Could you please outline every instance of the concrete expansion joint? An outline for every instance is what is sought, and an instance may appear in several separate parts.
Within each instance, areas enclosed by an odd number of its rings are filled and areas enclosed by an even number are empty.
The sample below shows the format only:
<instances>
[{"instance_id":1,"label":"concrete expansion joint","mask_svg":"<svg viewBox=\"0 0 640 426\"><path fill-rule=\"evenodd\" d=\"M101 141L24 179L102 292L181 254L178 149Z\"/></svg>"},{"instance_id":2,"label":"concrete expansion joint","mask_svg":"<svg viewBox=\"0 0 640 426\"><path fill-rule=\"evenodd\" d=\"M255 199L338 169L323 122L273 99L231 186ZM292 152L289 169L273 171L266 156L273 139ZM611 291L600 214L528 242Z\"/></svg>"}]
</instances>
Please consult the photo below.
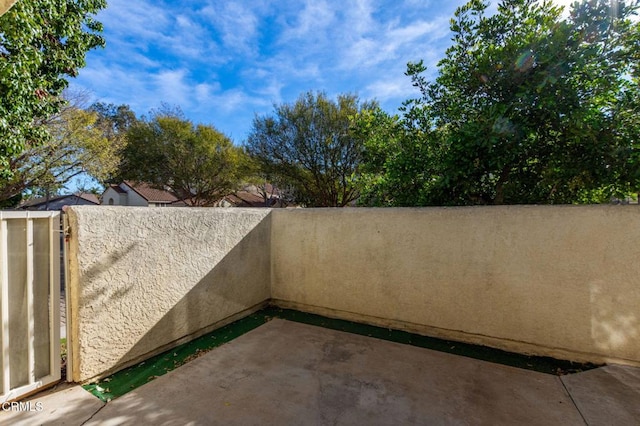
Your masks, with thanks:
<instances>
[{"instance_id":1,"label":"concrete expansion joint","mask_svg":"<svg viewBox=\"0 0 640 426\"><path fill-rule=\"evenodd\" d=\"M580 409L574 397L571 392L567 387L564 381L562 376L558 378L567 395L568 395L574 407L581 417L584 422L585 425L590 425L585 417L585 416Z\"/></svg>"}]
</instances>

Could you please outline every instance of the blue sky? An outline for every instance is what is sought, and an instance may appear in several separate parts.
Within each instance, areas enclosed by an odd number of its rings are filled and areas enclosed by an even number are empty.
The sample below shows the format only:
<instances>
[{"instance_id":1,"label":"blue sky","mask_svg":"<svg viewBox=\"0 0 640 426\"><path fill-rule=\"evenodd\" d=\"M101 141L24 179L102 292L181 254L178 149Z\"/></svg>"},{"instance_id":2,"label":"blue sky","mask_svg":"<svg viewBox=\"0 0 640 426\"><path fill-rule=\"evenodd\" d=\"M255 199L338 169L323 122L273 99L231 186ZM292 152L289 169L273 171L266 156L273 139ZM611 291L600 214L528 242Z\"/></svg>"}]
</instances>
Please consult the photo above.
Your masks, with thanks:
<instances>
[{"instance_id":1,"label":"blue sky","mask_svg":"<svg viewBox=\"0 0 640 426\"><path fill-rule=\"evenodd\" d=\"M432 74L450 41L449 21L457 7L466 1L394 0L247 0L243 1L201 0L164 1L136 0L110 0L108 8L97 16L103 24L107 47L88 53L86 66L72 82L72 89L89 91L95 101L129 105L140 116L164 102L181 107L187 117L197 123L212 124L239 144L246 138L255 115L271 114L274 104L294 102L301 93L308 91L323 91L333 98L340 93L356 93L363 99L377 99L386 111L395 112L404 100L417 94L410 81L404 74L407 62L423 59Z\"/></svg>"}]
</instances>

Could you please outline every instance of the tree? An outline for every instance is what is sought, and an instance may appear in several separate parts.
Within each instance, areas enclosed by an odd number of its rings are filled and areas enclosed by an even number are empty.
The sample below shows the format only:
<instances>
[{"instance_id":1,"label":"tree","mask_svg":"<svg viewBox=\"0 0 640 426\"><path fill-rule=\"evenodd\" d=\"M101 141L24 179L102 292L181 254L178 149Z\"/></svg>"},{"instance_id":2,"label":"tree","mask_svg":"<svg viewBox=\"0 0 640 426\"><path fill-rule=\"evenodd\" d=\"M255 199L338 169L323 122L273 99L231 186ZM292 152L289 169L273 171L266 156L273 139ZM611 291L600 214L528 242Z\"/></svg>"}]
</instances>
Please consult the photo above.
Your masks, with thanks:
<instances>
[{"instance_id":1,"label":"tree","mask_svg":"<svg viewBox=\"0 0 640 426\"><path fill-rule=\"evenodd\" d=\"M270 179L288 183L293 188L297 202L309 206L344 206L358 198L359 193L355 177L361 160L363 140L352 130L352 118L360 111L372 109L378 105L374 102L364 102L361 106L357 95L339 95L336 101L329 100L324 93L314 94L310 92L300 96L295 103L276 106L275 116L255 117L251 131L246 143L247 150L260 164L265 175Z\"/></svg>"},{"instance_id":2,"label":"tree","mask_svg":"<svg viewBox=\"0 0 640 426\"><path fill-rule=\"evenodd\" d=\"M561 9L546 1L524 0L502 0L495 15L485 16L488 4L480 0L473 0L458 9L451 23L454 42L438 65L439 73L434 82L428 82L423 75L425 68L421 62L408 64L407 73L422 94L421 98L408 101L394 133L395 140L403 141L384 157L386 167L398 170L419 145L421 164L397 176L397 188L386 188L387 203L396 205L403 196L393 189L403 191L413 183L417 204L466 204L555 203L598 201L639 188L638 161L638 28L628 19L637 8L637 1L629 5L617 1L614 9L604 0L575 3L569 19L561 20ZM373 187L380 192L384 187Z\"/></svg>"},{"instance_id":3,"label":"tree","mask_svg":"<svg viewBox=\"0 0 640 426\"><path fill-rule=\"evenodd\" d=\"M5 14L0 18L0 178L9 179L11 174L10 160L26 148L32 148L48 140L51 136L43 124L46 119L58 112L63 103L61 95L67 84L66 77L77 75L78 69L84 66L86 52L105 43L99 34L102 30L101 25L92 16L107 5L104 0L36 0L20 0Z\"/></svg>"},{"instance_id":4,"label":"tree","mask_svg":"<svg viewBox=\"0 0 640 426\"><path fill-rule=\"evenodd\" d=\"M130 109L129 105L123 104L119 105L111 104L106 104L102 102L97 102L90 106L89 111L97 115L96 126L101 129L105 138L109 140L114 147L118 147L115 154L119 162L123 156L127 145L127 135L131 127L139 122L135 112ZM121 180L118 176L120 169L120 163L117 167L109 172L108 176L102 175L100 180L103 184L107 182L116 182Z\"/></svg>"},{"instance_id":5,"label":"tree","mask_svg":"<svg viewBox=\"0 0 640 426\"><path fill-rule=\"evenodd\" d=\"M147 182L156 187L163 189L168 188L189 205L194 206L212 206L223 197L235 190L246 173L248 160L243 150L234 146L231 140L213 127L200 124L196 126L178 114L168 114L162 111L155 114L148 120L142 120L131 125L127 133L127 145L123 152L118 178L128 180Z\"/></svg>"},{"instance_id":6,"label":"tree","mask_svg":"<svg viewBox=\"0 0 640 426\"><path fill-rule=\"evenodd\" d=\"M97 102L90 106L89 111L97 113L98 119L98 123L105 133L105 137L112 139L122 139L126 137L126 134L130 127L139 121L135 113L130 109L129 105L123 104L119 105L111 104L106 104L102 102Z\"/></svg>"},{"instance_id":7,"label":"tree","mask_svg":"<svg viewBox=\"0 0 640 426\"><path fill-rule=\"evenodd\" d=\"M41 144L29 147L19 154L12 157L9 162L12 178L0 179L0 200L19 199L19 196L27 191L39 195L53 194L72 179L82 173L87 173L97 180L102 181L115 171L119 163L119 152L123 147L124 139L111 138L107 137L107 132L100 122L97 113L82 109L84 93L65 93L66 103L58 114L51 116L44 123L51 138Z\"/></svg>"},{"instance_id":8,"label":"tree","mask_svg":"<svg viewBox=\"0 0 640 426\"><path fill-rule=\"evenodd\" d=\"M427 175L437 169L437 132L431 131L431 127L415 117L390 115L378 107L377 109L364 111L356 116L354 126L359 135L365 142L362 164L358 178L361 196L358 204L373 206L409 206L430 204L427 196L437 176Z\"/></svg>"}]
</instances>

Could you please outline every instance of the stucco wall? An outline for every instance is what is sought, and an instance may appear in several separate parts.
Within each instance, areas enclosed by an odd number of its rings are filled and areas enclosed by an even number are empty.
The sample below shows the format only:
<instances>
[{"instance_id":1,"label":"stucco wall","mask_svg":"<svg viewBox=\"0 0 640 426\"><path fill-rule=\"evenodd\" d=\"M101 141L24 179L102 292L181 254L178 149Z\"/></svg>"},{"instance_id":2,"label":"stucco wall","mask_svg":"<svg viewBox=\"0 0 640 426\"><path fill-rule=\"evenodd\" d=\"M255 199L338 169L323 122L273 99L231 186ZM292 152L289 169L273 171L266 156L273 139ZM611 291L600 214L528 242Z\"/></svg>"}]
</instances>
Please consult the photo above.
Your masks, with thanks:
<instances>
[{"instance_id":1,"label":"stucco wall","mask_svg":"<svg viewBox=\"0 0 640 426\"><path fill-rule=\"evenodd\" d=\"M9 10L16 2L16 0L0 0L0 16L1 16Z\"/></svg>"},{"instance_id":2,"label":"stucco wall","mask_svg":"<svg viewBox=\"0 0 640 426\"><path fill-rule=\"evenodd\" d=\"M81 381L116 370L251 312L268 302L316 313L516 351L579 361L640 363L640 209L636 206L526 206L459 208L390 209L160 209L97 206L71 208L70 294L74 379Z\"/></svg>"},{"instance_id":3,"label":"stucco wall","mask_svg":"<svg viewBox=\"0 0 640 426\"><path fill-rule=\"evenodd\" d=\"M280 304L327 315L373 323L443 337L484 344L505 349L582 361L608 361L640 363L640 211L637 206L510 206L504 207L398 209L340 209L274 210L272 217L272 298Z\"/></svg>"},{"instance_id":4,"label":"stucco wall","mask_svg":"<svg viewBox=\"0 0 640 426\"><path fill-rule=\"evenodd\" d=\"M70 249L70 279L69 283L74 371L74 380L82 381L136 362L181 341L210 330L260 307L269 298L270 266L270 234L269 209L159 209L99 206L95 207L73 207L68 210L71 228Z\"/></svg>"}]
</instances>

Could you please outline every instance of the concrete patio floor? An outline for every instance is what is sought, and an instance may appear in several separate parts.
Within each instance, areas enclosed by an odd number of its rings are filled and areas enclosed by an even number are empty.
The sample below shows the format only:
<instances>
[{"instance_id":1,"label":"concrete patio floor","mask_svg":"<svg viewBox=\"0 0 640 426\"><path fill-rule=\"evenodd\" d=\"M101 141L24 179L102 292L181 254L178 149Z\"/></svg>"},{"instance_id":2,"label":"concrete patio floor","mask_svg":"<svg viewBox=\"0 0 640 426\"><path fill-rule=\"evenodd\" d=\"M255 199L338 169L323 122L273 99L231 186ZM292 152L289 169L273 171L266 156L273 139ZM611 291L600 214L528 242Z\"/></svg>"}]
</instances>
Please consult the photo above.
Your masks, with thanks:
<instances>
[{"instance_id":1,"label":"concrete patio floor","mask_svg":"<svg viewBox=\"0 0 640 426\"><path fill-rule=\"evenodd\" d=\"M105 404L78 386L45 392L30 400L32 411L0 413L0 424L23 425L45 424L88 425L152 424L157 425L261 425L270 424L351 425L355 424L380 425L420 424L431 425L514 425L640 425L640 368L611 366L560 377L377 339L279 319L275 319L115 400ZM39 401L43 411L35 411Z\"/></svg>"}]
</instances>

